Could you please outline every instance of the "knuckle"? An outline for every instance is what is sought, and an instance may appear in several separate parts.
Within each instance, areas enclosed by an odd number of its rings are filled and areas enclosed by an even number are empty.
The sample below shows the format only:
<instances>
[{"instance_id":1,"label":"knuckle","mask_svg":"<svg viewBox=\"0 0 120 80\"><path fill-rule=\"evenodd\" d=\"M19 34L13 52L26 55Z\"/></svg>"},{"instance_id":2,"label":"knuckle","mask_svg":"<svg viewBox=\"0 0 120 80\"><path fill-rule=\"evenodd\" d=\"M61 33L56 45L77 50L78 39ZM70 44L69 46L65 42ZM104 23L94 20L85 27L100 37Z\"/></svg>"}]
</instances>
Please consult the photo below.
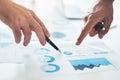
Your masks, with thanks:
<instances>
[{"instance_id":1,"label":"knuckle","mask_svg":"<svg viewBox=\"0 0 120 80\"><path fill-rule=\"evenodd\" d=\"M89 22L93 22L94 19L95 21L95 15L94 17L93 15L89 17Z\"/></svg>"},{"instance_id":2,"label":"knuckle","mask_svg":"<svg viewBox=\"0 0 120 80\"><path fill-rule=\"evenodd\" d=\"M27 18L25 17L21 17L21 22L26 22L27 20Z\"/></svg>"},{"instance_id":3,"label":"knuckle","mask_svg":"<svg viewBox=\"0 0 120 80\"><path fill-rule=\"evenodd\" d=\"M34 28L35 33L36 32L41 31L41 27L37 26L35 27Z\"/></svg>"},{"instance_id":4,"label":"knuckle","mask_svg":"<svg viewBox=\"0 0 120 80\"><path fill-rule=\"evenodd\" d=\"M32 15L30 11L27 11L25 17L26 19L30 19L32 16Z\"/></svg>"},{"instance_id":5,"label":"knuckle","mask_svg":"<svg viewBox=\"0 0 120 80\"><path fill-rule=\"evenodd\" d=\"M16 33L18 33L18 30L20 30L16 27L14 27L13 31Z\"/></svg>"},{"instance_id":6,"label":"knuckle","mask_svg":"<svg viewBox=\"0 0 120 80\"><path fill-rule=\"evenodd\" d=\"M35 14L32 10L29 10L30 13Z\"/></svg>"}]
</instances>

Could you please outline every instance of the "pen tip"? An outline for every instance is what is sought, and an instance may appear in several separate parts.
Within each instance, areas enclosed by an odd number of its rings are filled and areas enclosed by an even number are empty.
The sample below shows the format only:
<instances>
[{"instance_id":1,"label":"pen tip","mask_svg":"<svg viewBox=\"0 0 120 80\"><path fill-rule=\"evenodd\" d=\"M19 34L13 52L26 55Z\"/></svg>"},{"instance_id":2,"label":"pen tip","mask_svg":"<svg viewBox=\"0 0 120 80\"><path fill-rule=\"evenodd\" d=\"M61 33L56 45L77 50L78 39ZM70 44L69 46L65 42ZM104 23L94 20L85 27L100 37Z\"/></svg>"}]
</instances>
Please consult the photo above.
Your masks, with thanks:
<instances>
[{"instance_id":1,"label":"pen tip","mask_svg":"<svg viewBox=\"0 0 120 80\"><path fill-rule=\"evenodd\" d=\"M61 53L63 53L59 50L57 50Z\"/></svg>"}]
</instances>

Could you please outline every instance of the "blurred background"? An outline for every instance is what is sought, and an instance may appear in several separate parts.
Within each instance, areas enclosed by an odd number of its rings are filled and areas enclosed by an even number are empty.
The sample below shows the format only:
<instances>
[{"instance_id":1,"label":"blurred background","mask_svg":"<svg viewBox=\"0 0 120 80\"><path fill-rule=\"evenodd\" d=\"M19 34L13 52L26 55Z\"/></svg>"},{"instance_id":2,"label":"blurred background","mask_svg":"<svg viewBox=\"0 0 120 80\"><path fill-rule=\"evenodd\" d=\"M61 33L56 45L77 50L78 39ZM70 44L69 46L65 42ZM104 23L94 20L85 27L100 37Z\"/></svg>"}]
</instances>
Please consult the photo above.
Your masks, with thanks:
<instances>
[{"instance_id":1,"label":"blurred background","mask_svg":"<svg viewBox=\"0 0 120 80\"><path fill-rule=\"evenodd\" d=\"M63 42L74 44L75 44L76 41L81 31L81 30L84 26L83 20L84 16L88 14L94 5L97 0L13 0L13 1L30 9L34 11L37 16L41 19L47 28L50 32L51 33L51 37L50 38L58 45ZM36 36L33 31L32 39L30 45L28 45L28 47L24 48L22 44L23 40L19 45L14 42L14 39L12 31L9 28L9 27L0 21L0 74L3 76L0 76L0 79L3 80L27 80L25 77L24 71L23 64L21 64L23 61L23 56L26 52L27 49L29 51L29 46L35 42L38 42L38 40ZM114 21L112 22L111 29L105 36L102 40L98 39L98 37L96 36L92 38L88 36L85 39L82 44L86 44L91 42L98 41L104 42L109 48L120 55L120 35L119 37L120 31L120 9L119 11L120 6L120 2L119 0L115 0L114 5ZM120 78L120 77L117 76L119 75L117 75L110 79L119 80ZM102 80L106 80L104 76ZM98 45L94 45L95 47ZM73 79L75 79L74 76Z\"/></svg>"}]
</instances>

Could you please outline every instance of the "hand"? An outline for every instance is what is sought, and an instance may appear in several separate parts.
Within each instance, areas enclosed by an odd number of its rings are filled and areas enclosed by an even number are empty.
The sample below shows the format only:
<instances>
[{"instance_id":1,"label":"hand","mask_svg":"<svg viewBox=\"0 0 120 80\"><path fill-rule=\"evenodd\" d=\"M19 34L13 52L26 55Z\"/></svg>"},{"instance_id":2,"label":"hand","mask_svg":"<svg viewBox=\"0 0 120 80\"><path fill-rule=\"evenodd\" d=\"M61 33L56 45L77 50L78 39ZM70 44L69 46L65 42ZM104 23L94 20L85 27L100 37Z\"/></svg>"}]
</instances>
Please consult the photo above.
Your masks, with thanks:
<instances>
[{"instance_id":1,"label":"hand","mask_svg":"<svg viewBox=\"0 0 120 80\"><path fill-rule=\"evenodd\" d=\"M45 35L48 36L49 36L49 32L48 31L45 27L41 20L34 14L34 12L26 8L15 3L10 0L0 0L0 19L12 29L15 39L16 44L17 43L20 43L21 39L22 33L24 34L24 40L23 45L26 46L27 46L30 41L32 32L33 31L35 32L39 40L42 45L45 45L46 41L45 39Z\"/></svg>"},{"instance_id":2,"label":"hand","mask_svg":"<svg viewBox=\"0 0 120 80\"><path fill-rule=\"evenodd\" d=\"M76 43L76 45L80 45L83 40L87 35L88 34L92 37L98 34L98 36L100 39L103 38L103 37L108 31L112 22L113 18L113 4L112 6L113 0L111 0L111 2L108 0L100 0L94 7L92 13L91 13L84 18L85 24L85 26L80 35ZM103 25L105 29L103 31L102 29L97 31L97 30L94 29L94 26L99 22L104 22L104 25Z\"/></svg>"}]
</instances>

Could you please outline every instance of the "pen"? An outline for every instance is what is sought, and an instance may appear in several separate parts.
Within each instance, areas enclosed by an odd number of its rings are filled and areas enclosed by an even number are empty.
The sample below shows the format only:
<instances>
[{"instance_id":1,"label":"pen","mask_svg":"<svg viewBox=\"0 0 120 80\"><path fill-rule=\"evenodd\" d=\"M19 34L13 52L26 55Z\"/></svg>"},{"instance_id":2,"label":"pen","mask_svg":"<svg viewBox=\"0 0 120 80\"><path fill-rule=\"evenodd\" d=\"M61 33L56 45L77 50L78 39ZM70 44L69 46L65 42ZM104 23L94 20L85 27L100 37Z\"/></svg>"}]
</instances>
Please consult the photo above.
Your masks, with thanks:
<instances>
[{"instance_id":1,"label":"pen","mask_svg":"<svg viewBox=\"0 0 120 80\"><path fill-rule=\"evenodd\" d=\"M47 42L55 49L61 53L61 50L49 39L46 35L45 37Z\"/></svg>"},{"instance_id":2,"label":"pen","mask_svg":"<svg viewBox=\"0 0 120 80\"><path fill-rule=\"evenodd\" d=\"M103 29L103 23L102 22L98 22L94 27L95 30L99 30L98 31Z\"/></svg>"},{"instance_id":3,"label":"pen","mask_svg":"<svg viewBox=\"0 0 120 80\"><path fill-rule=\"evenodd\" d=\"M104 26L102 25L105 23L101 22L98 22L94 27L94 29L100 31L101 30L105 30ZM110 30L116 28L117 26L118 25L114 25L110 27Z\"/></svg>"}]
</instances>

